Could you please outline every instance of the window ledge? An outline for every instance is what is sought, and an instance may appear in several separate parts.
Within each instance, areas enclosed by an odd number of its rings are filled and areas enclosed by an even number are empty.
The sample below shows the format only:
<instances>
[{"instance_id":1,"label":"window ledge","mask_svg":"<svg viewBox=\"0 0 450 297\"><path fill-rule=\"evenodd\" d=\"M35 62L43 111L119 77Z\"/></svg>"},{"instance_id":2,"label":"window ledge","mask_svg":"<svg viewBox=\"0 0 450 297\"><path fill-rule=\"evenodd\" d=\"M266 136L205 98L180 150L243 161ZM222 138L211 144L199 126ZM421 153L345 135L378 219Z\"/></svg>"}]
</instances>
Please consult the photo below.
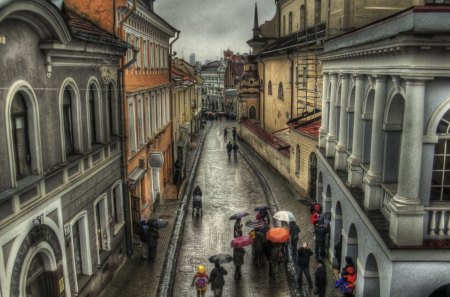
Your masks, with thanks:
<instances>
[{"instance_id":1,"label":"window ledge","mask_svg":"<svg viewBox=\"0 0 450 297\"><path fill-rule=\"evenodd\" d=\"M26 190L36 185L40 180L44 179L44 176L38 175L29 175L17 181L17 187L8 189L2 192L0 192L0 201L10 198L14 195L18 193Z\"/></svg>"}]
</instances>

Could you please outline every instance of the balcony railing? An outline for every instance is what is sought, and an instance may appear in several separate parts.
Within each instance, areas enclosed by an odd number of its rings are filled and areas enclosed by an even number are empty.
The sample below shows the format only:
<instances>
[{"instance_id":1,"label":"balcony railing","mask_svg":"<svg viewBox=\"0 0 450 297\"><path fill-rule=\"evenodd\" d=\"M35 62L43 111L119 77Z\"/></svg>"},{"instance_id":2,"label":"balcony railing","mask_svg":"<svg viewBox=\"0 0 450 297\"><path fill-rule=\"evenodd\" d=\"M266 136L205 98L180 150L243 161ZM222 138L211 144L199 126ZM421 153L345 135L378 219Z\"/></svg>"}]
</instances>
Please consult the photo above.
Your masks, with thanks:
<instances>
[{"instance_id":1,"label":"balcony railing","mask_svg":"<svg viewBox=\"0 0 450 297\"><path fill-rule=\"evenodd\" d=\"M381 212L388 221L390 221L391 209L390 211L389 205L393 199L395 195L395 191L396 185L395 186L390 184L389 185L385 184L381 184L382 189L382 193L380 209Z\"/></svg>"},{"instance_id":2,"label":"balcony railing","mask_svg":"<svg viewBox=\"0 0 450 297\"><path fill-rule=\"evenodd\" d=\"M428 218L426 239L450 239L450 219L449 221L450 213L450 203L440 202L436 202L424 208L428 215L425 217Z\"/></svg>"}]
</instances>

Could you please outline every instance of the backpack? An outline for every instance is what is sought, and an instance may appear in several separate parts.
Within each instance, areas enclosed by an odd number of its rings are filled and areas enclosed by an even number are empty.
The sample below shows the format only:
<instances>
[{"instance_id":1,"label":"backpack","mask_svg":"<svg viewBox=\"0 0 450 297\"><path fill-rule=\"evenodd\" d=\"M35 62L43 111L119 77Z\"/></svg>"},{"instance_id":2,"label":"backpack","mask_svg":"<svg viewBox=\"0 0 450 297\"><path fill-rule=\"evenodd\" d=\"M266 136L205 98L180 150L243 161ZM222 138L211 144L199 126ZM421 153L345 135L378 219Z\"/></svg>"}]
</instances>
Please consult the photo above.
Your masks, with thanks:
<instances>
[{"instance_id":1,"label":"backpack","mask_svg":"<svg viewBox=\"0 0 450 297\"><path fill-rule=\"evenodd\" d=\"M198 277L197 276L195 283L197 289L205 289L207 284L207 280L206 277L200 277L202 276Z\"/></svg>"}]
</instances>

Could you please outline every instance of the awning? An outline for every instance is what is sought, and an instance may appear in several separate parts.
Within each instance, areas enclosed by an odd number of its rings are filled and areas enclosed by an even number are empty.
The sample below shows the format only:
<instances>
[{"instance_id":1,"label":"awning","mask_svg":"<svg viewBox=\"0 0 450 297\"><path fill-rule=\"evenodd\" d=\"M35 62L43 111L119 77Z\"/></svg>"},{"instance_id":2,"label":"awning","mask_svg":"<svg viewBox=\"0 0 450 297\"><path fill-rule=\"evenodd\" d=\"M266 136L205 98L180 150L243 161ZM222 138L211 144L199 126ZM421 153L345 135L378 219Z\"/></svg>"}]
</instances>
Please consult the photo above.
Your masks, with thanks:
<instances>
[{"instance_id":1,"label":"awning","mask_svg":"<svg viewBox=\"0 0 450 297\"><path fill-rule=\"evenodd\" d=\"M140 168L138 167L129 174L128 179L129 185L132 189L134 186L134 185L140 181L144 175L146 171L146 169L144 168Z\"/></svg>"}]
</instances>

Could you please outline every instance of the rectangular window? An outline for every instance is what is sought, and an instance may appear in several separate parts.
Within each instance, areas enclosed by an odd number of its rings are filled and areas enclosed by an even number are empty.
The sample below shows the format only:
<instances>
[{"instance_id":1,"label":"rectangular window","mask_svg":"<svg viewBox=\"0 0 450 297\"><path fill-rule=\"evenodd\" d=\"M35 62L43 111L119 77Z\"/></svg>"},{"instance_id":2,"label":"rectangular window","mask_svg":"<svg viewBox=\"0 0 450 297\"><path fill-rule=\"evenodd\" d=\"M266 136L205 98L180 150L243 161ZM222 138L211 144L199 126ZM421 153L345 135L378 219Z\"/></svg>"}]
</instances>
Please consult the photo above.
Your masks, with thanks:
<instances>
[{"instance_id":1,"label":"rectangular window","mask_svg":"<svg viewBox=\"0 0 450 297\"><path fill-rule=\"evenodd\" d=\"M121 186L122 185L118 184L112 189L112 198L113 212L114 224L120 224L124 222L123 211L122 195Z\"/></svg>"},{"instance_id":2,"label":"rectangular window","mask_svg":"<svg viewBox=\"0 0 450 297\"><path fill-rule=\"evenodd\" d=\"M150 99L149 95L146 95L145 98L145 117L147 138L151 138L152 133L151 128L151 108Z\"/></svg>"},{"instance_id":3,"label":"rectangular window","mask_svg":"<svg viewBox=\"0 0 450 297\"><path fill-rule=\"evenodd\" d=\"M126 58L127 62L131 61L132 57L132 49L128 49L127 51ZM126 41L128 44L132 44L131 34L130 33L126 33Z\"/></svg>"},{"instance_id":4,"label":"rectangular window","mask_svg":"<svg viewBox=\"0 0 450 297\"><path fill-rule=\"evenodd\" d=\"M142 64L142 61L143 49L141 45L141 41L140 37L136 36L135 35L136 40L135 42L137 47L139 48L139 53L138 51L136 65L139 68L141 68Z\"/></svg>"},{"instance_id":5,"label":"rectangular window","mask_svg":"<svg viewBox=\"0 0 450 297\"><path fill-rule=\"evenodd\" d=\"M143 113L144 109L143 106L143 102L142 97L139 97L138 100L137 106L138 110L137 115L138 132L139 136L139 142L140 144L144 144L145 143L144 124L144 118Z\"/></svg>"},{"instance_id":6,"label":"rectangular window","mask_svg":"<svg viewBox=\"0 0 450 297\"><path fill-rule=\"evenodd\" d=\"M128 101L128 134L129 142L130 154L137 151L136 138L136 134L135 117L134 100L131 96Z\"/></svg>"},{"instance_id":7,"label":"rectangular window","mask_svg":"<svg viewBox=\"0 0 450 297\"><path fill-rule=\"evenodd\" d=\"M152 130L153 134L156 134L158 132L157 125L156 101L155 95L153 92L151 96L152 106Z\"/></svg>"},{"instance_id":8,"label":"rectangular window","mask_svg":"<svg viewBox=\"0 0 450 297\"><path fill-rule=\"evenodd\" d=\"M161 101L161 95L158 91L157 96L157 107L158 121L157 126L159 132L162 128L162 111L161 106L162 108Z\"/></svg>"},{"instance_id":9,"label":"rectangular window","mask_svg":"<svg viewBox=\"0 0 450 297\"><path fill-rule=\"evenodd\" d=\"M75 267L76 275L79 276L83 274L83 260L82 245L82 241L80 229L81 219L79 219L72 227L72 237L74 256Z\"/></svg>"},{"instance_id":10,"label":"rectangular window","mask_svg":"<svg viewBox=\"0 0 450 297\"><path fill-rule=\"evenodd\" d=\"M154 43L151 43L150 46L150 67L153 69L155 67L154 60Z\"/></svg>"},{"instance_id":11,"label":"rectangular window","mask_svg":"<svg viewBox=\"0 0 450 297\"><path fill-rule=\"evenodd\" d=\"M160 68L160 64L158 63L160 63L159 58L160 57L159 54L159 49L160 51L158 44L156 47L156 55L155 53L156 59L155 68L159 68L158 69Z\"/></svg>"}]
</instances>

